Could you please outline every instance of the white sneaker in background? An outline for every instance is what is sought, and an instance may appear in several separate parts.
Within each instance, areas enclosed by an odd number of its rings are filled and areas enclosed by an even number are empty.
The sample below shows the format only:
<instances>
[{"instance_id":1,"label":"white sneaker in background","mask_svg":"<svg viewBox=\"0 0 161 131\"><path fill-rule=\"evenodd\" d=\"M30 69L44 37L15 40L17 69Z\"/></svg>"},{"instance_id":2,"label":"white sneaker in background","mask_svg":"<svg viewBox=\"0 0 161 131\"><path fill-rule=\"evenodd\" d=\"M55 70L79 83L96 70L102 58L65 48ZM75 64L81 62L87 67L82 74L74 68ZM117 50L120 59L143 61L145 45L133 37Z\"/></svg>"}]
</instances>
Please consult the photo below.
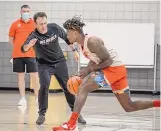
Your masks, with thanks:
<instances>
[{"instance_id":1,"label":"white sneaker in background","mask_svg":"<svg viewBox=\"0 0 161 131\"><path fill-rule=\"evenodd\" d=\"M18 109L22 112L20 113L25 114L27 107L28 106L24 105L22 106L18 106Z\"/></svg>"},{"instance_id":2,"label":"white sneaker in background","mask_svg":"<svg viewBox=\"0 0 161 131\"><path fill-rule=\"evenodd\" d=\"M23 106L27 105L27 102L25 98L23 98L19 100L18 105L19 106Z\"/></svg>"},{"instance_id":3,"label":"white sneaker in background","mask_svg":"<svg viewBox=\"0 0 161 131\"><path fill-rule=\"evenodd\" d=\"M13 57L10 61L11 64L13 64Z\"/></svg>"}]
</instances>

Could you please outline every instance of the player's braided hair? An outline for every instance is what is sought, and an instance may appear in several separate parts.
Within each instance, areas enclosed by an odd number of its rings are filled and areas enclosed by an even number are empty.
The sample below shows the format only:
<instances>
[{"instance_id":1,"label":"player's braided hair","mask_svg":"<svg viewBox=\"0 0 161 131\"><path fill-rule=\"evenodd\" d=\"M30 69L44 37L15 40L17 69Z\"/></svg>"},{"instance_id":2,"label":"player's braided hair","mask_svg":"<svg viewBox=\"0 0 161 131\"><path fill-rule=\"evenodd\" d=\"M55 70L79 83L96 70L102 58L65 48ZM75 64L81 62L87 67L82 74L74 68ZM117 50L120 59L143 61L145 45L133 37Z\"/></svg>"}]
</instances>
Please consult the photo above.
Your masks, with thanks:
<instances>
[{"instance_id":1,"label":"player's braided hair","mask_svg":"<svg viewBox=\"0 0 161 131\"><path fill-rule=\"evenodd\" d=\"M85 23L82 22L80 17L76 16L75 16L71 19L66 20L66 21L63 25L64 28L66 29L70 29L80 31L78 32L83 33L83 26L85 26Z\"/></svg>"}]
</instances>

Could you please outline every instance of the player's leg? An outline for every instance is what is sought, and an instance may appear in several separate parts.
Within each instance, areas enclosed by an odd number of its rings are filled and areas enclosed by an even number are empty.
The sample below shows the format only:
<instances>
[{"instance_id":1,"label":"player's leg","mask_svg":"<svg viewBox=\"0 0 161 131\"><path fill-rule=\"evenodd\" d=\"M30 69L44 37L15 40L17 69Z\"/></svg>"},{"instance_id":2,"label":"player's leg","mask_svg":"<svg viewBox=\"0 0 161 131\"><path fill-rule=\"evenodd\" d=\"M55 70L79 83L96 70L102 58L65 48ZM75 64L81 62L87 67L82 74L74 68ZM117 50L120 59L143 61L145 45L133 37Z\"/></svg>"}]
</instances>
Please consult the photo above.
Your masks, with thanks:
<instances>
[{"instance_id":1,"label":"player's leg","mask_svg":"<svg viewBox=\"0 0 161 131\"><path fill-rule=\"evenodd\" d=\"M76 113L80 114L81 110L85 103L88 95L88 93L93 92L93 91L98 89L99 86L98 85L95 80L95 77L92 76L93 73L90 74L84 78L84 79L82 83L79 88L78 95L77 93L76 99L74 104L74 108L73 112L78 112Z\"/></svg>"},{"instance_id":2,"label":"player's leg","mask_svg":"<svg viewBox=\"0 0 161 131\"><path fill-rule=\"evenodd\" d=\"M18 74L18 85L21 97L21 98L18 103L19 106L26 105L27 103L27 102L25 98L25 64L23 58L13 58L13 72L19 73Z\"/></svg>"},{"instance_id":3,"label":"player's leg","mask_svg":"<svg viewBox=\"0 0 161 131\"><path fill-rule=\"evenodd\" d=\"M125 66L119 66L117 67L113 67L105 69L104 72L106 80L111 84L111 87L118 100L123 108L126 112L130 112L140 110L151 108L155 106L160 106L160 101L132 101L130 97L130 93L128 85L127 74Z\"/></svg>"},{"instance_id":4,"label":"player's leg","mask_svg":"<svg viewBox=\"0 0 161 131\"><path fill-rule=\"evenodd\" d=\"M154 107L160 107L160 100L150 101L151 100L147 101L140 100L136 101L132 101L130 97L130 93L129 89L125 89L127 90L115 92L115 95L121 105L126 112L131 112L135 111L142 110Z\"/></svg>"},{"instance_id":5,"label":"player's leg","mask_svg":"<svg viewBox=\"0 0 161 131\"><path fill-rule=\"evenodd\" d=\"M85 77L82 83L79 88L78 94L77 94L74 106L73 112L68 122L59 127L53 127L53 131L64 130L74 130L76 127L76 122L83 107L86 101L88 94L89 93L99 88L98 87L98 86L94 80L93 76L92 78L91 75L92 74L88 75L89 76Z\"/></svg>"},{"instance_id":6,"label":"player's leg","mask_svg":"<svg viewBox=\"0 0 161 131\"><path fill-rule=\"evenodd\" d=\"M66 63L67 62L61 62L63 63L58 63L60 64L55 66L57 66L55 69L55 74L54 74L58 82L63 90L64 93L68 104L72 111L73 109L75 98L75 96L70 93L67 89L67 80L69 79L67 66Z\"/></svg>"},{"instance_id":7,"label":"player's leg","mask_svg":"<svg viewBox=\"0 0 161 131\"><path fill-rule=\"evenodd\" d=\"M30 77L32 81L32 84L36 98L36 102L38 102L37 99L38 101L37 97L38 99L38 93L40 86L39 82L38 69L37 65L36 58L25 58L26 68L26 72L29 73L30 73Z\"/></svg>"},{"instance_id":8,"label":"player's leg","mask_svg":"<svg viewBox=\"0 0 161 131\"><path fill-rule=\"evenodd\" d=\"M74 109L71 117L69 121L69 123L75 123L77 118L81 111L87 99L88 93L93 92L93 91L98 89L100 86L104 86L101 84L104 82L104 78L102 74L102 72L95 73L93 72L84 78L82 83L79 88L78 94L77 94L74 106Z\"/></svg>"}]
</instances>

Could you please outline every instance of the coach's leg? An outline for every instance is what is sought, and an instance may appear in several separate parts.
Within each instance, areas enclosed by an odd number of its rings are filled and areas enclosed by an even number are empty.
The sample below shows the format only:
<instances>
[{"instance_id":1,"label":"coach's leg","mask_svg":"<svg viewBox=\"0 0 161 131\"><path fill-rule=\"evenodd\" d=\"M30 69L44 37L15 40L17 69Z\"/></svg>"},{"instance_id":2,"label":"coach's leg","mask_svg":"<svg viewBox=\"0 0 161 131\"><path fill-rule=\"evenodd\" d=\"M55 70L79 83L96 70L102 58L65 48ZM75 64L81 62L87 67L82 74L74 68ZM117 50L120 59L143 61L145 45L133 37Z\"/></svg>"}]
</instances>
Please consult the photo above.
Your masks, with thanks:
<instances>
[{"instance_id":1,"label":"coach's leg","mask_svg":"<svg viewBox=\"0 0 161 131\"><path fill-rule=\"evenodd\" d=\"M75 100L75 96L70 93L67 89L67 80L69 79L67 66L66 63L67 62L62 62L57 68L56 66L55 72L55 76L58 81L58 82L62 88L63 90L68 104L71 109L72 111L73 109Z\"/></svg>"},{"instance_id":2,"label":"coach's leg","mask_svg":"<svg viewBox=\"0 0 161 131\"><path fill-rule=\"evenodd\" d=\"M43 122L45 121L45 114L47 110L48 106L48 92L50 83L51 75L50 75L48 66L44 65L38 65L38 71L39 75L40 87L38 96L39 106L39 116L37 122L36 120L36 124L40 125L44 123Z\"/></svg>"}]
</instances>

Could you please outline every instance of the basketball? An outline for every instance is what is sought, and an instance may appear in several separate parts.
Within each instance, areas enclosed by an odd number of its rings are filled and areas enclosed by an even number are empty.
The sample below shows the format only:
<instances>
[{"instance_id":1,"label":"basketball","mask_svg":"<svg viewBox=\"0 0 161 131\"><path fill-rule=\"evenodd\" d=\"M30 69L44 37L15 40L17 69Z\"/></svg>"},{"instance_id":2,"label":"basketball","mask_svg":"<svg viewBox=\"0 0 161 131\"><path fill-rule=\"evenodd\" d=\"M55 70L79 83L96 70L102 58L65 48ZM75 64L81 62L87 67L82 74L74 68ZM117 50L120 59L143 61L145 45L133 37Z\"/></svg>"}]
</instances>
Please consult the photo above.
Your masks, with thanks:
<instances>
[{"instance_id":1,"label":"basketball","mask_svg":"<svg viewBox=\"0 0 161 131\"><path fill-rule=\"evenodd\" d=\"M70 77L67 83L67 88L68 90L71 94L76 95L78 93L78 89L82 82L83 81L79 78L81 77L75 76L71 76L73 77Z\"/></svg>"}]
</instances>

